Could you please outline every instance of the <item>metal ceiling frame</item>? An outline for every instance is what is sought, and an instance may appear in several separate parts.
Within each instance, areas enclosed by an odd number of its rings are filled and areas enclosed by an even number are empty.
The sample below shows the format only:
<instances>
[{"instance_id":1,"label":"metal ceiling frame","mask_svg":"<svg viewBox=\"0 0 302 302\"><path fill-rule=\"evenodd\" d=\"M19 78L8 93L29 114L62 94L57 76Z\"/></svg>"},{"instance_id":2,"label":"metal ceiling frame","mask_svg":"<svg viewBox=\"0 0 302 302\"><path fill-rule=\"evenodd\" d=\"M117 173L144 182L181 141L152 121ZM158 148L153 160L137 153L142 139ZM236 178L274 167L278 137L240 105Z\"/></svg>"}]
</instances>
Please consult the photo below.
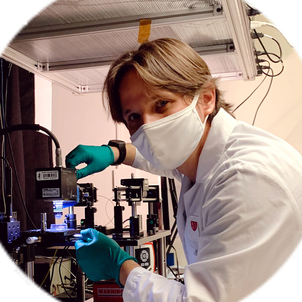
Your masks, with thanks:
<instances>
[{"instance_id":1,"label":"metal ceiling frame","mask_svg":"<svg viewBox=\"0 0 302 302\"><path fill-rule=\"evenodd\" d=\"M43 72L41 66L37 61L33 60L17 51L8 46L1 55L4 59L28 71L41 76L46 79L50 80L54 83L71 91L75 93L80 93L81 89L77 86L58 75L52 74L50 76Z\"/></svg>"},{"instance_id":2,"label":"metal ceiling frame","mask_svg":"<svg viewBox=\"0 0 302 302\"><path fill-rule=\"evenodd\" d=\"M1 56L5 59L29 71L39 75L75 93L90 93L102 91L102 85L77 85L65 79L55 72L71 69L83 69L110 65L112 61L106 60L107 61L91 60L86 60L70 62L48 63L38 62L24 55L8 46L4 51ZM198 47L194 48L196 52L202 56L209 56L234 53L234 43L229 43L227 44L217 45L206 47ZM242 73L226 73L222 74L227 78L237 79L242 78ZM213 75L214 76L223 76L221 75Z\"/></svg>"},{"instance_id":3,"label":"metal ceiling frame","mask_svg":"<svg viewBox=\"0 0 302 302\"><path fill-rule=\"evenodd\" d=\"M45 62L41 62L40 65L41 71L48 72L59 71L71 69L81 69L94 67L105 66L111 65L112 61L118 59L118 57L106 57L105 60L101 58L89 59L77 60L61 62L51 62L49 63ZM200 56L215 55L230 53L234 52L235 48L233 43L225 43L227 44L216 45L205 47L197 47L193 48Z\"/></svg>"},{"instance_id":4,"label":"metal ceiling frame","mask_svg":"<svg viewBox=\"0 0 302 302\"><path fill-rule=\"evenodd\" d=\"M216 5L202 8L195 8L183 10L168 12L139 15L130 17L126 17L106 19L101 20L68 24L47 26L35 27L28 27L24 29L16 36L12 42L19 42L43 39L49 39L59 37L64 37L76 35L81 35L104 32L107 31L111 32L116 30L138 28L141 19L148 19L152 20L152 26L161 26L165 25L189 22L195 22L215 17L219 18L223 15L223 11L221 5Z\"/></svg>"},{"instance_id":5,"label":"metal ceiling frame","mask_svg":"<svg viewBox=\"0 0 302 302\"><path fill-rule=\"evenodd\" d=\"M254 56L255 58L252 42L250 31L248 20L246 17L246 9L242 0L222 0L222 4L230 30L231 31L236 51L238 54L238 62L240 67L243 72L245 80L249 80L254 79L257 72L255 61Z\"/></svg>"}]
</instances>

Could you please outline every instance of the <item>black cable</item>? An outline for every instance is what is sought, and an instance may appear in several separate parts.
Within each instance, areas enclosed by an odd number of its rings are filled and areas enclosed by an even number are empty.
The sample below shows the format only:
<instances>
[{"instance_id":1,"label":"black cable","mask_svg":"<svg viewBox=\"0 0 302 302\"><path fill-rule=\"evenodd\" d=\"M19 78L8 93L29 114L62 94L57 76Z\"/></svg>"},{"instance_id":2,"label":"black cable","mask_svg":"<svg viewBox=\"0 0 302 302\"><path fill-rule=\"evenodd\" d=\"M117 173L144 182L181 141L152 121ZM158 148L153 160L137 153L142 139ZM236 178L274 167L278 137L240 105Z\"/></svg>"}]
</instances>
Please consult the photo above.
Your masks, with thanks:
<instances>
[{"instance_id":1,"label":"black cable","mask_svg":"<svg viewBox=\"0 0 302 302\"><path fill-rule=\"evenodd\" d=\"M272 82L272 78L273 78L280 75L284 70L284 66L283 62L278 55L277 55L273 53L267 53L274 56L275 56L281 60L279 61L277 61L282 63L282 68L280 72L276 74L274 74L273 70L270 65L269 61L265 60L260 60L259 57L260 56L264 55L265 53L261 54L257 54L257 61L260 62L265 62L269 64L269 66L262 66L259 64L258 66L260 67L261 71L265 76L264 78L258 86L253 90L251 94L234 109L232 113L233 113L248 100L263 83L267 77L270 77L271 79L268 89L265 95L259 105L254 116L253 122L252 125L254 125L258 111L268 94L271 88ZM273 73L271 75L263 70L267 68L270 71Z\"/></svg>"},{"instance_id":2,"label":"black cable","mask_svg":"<svg viewBox=\"0 0 302 302\"><path fill-rule=\"evenodd\" d=\"M172 247L175 252L176 260L177 268L178 276L180 276L179 267L178 255L176 250L174 246L172 246Z\"/></svg>"},{"instance_id":3,"label":"black cable","mask_svg":"<svg viewBox=\"0 0 302 302\"><path fill-rule=\"evenodd\" d=\"M176 238L178 231L176 226L177 226L176 220L177 218L178 200L176 190L175 183L174 179L168 179L169 183L170 194L171 196L173 211L174 223L171 229L171 232L170 239L168 247L166 251L166 254L170 254L169 253L174 242Z\"/></svg>"},{"instance_id":4,"label":"black cable","mask_svg":"<svg viewBox=\"0 0 302 302\"><path fill-rule=\"evenodd\" d=\"M8 166L9 167L10 167L9 163L6 158L5 158L1 156L0 157L1 159L5 161Z\"/></svg>"},{"instance_id":5,"label":"black cable","mask_svg":"<svg viewBox=\"0 0 302 302\"><path fill-rule=\"evenodd\" d=\"M177 279L178 281L178 277L177 276L171 267L167 264L167 266L173 275L176 281Z\"/></svg>"},{"instance_id":6,"label":"black cable","mask_svg":"<svg viewBox=\"0 0 302 302\"><path fill-rule=\"evenodd\" d=\"M9 133L21 130L28 130L43 131L49 135L55 143L57 150L60 150L60 145L57 138L56 137L51 131L44 127L37 124L17 124L19 125L15 125L1 129L0 131L0 135L4 135L8 138L9 146L13 164L16 179L18 188L23 206L27 216L34 228L37 229L30 216L27 209L22 192L15 162L12 149Z\"/></svg>"},{"instance_id":7,"label":"black cable","mask_svg":"<svg viewBox=\"0 0 302 302\"><path fill-rule=\"evenodd\" d=\"M1 81L0 86L1 84L1 100L0 104L1 108L0 113L0 123L1 130L4 126L5 119L4 108L4 71L3 60L4 59L0 58L0 73ZM5 182L4 168L4 164L5 163L1 162L2 171L2 175L1 180L2 180L1 185L2 197L3 201L4 209L6 209L5 190L6 185ZM1 141L1 145L0 149L1 151L1 155L4 159L6 157L5 150L5 140L3 137Z\"/></svg>"},{"instance_id":8,"label":"black cable","mask_svg":"<svg viewBox=\"0 0 302 302\"><path fill-rule=\"evenodd\" d=\"M263 83L267 77L267 76L266 74L264 78L259 85L252 91L248 97L246 97L246 99L239 104L232 112L233 113L247 101L257 90Z\"/></svg>"},{"instance_id":9,"label":"black cable","mask_svg":"<svg viewBox=\"0 0 302 302\"><path fill-rule=\"evenodd\" d=\"M279 42L275 39L273 37L267 36L266 37L270 38L275 41L275 42L278 46L280 55L278 57L278 55L274 53L268 52L267 51L258 34L256 30L253 30L258 40L264 51L264 53L258 54L256 53L257 58L259 61L259 56L266 55L272 63L281 63L282 65L281 70L279 73L270 75L267 73L262 70L264 69L261 69L262 73L269 77L276 77L280 75L284 70L284 66L282 58L282 49ZM274 56L277 57L278 60L277 61L271 58L273 57L270 56Z\"/></svg>"},{"instance_id":10,"label":"black cable","mask_svg":"<svg viewBox=\"0 0 302 302\"><path fill-rule=\"evenodd\" d=\"M54 273L55 264L56 264L60 257L61 256L58 256L53 264L52 269L50 280L50 286L51 286Z\"/></svg>"},{"instance_id":11,"label":"black cable","mask_svg":"<svg viewBox=\"0 0 302 302\"><path fill-rule=\"evenodd\" d=\"M170 194L172 202L173 212L173 216L176 220L177 215L178 203L177 192L176 194L175 180L169 178L168 180L169 184Z\"/></svg>"},{"instance_id":12,"label":"black cable","mask_svg":"<svg viewBox=\"0 0 302 302\"><path fill-rule=\"evenodd\" d=\"M72 298L66 290L64 285L61 272L61 268L63 260L63 256L62 255L61 260L59 266L59 275L61 282L63 288L65 292L69 297L69 298L73 299ZM67 246L65 246L63 250L66 250Z\"/></svg>"},{"instance_id":13,"label":"black cable","mask_svg":"<svg viewBox=\"0 0 302 302\"><path fill-rule=\"evenodd\" d=\"M256 30L255 29L253 30L259 42L262 47L264 52L271 62L276 63L280 63L278 62L282 61L282 58L276 55L276 56L280 58L279 59L278 61L273 60L270 56L261 40ZM282 55L282 50L281 53Z\"/></svg>"},{"instance_id":14,"label":"black cable","mask_svg":"<svg viewBox=\"0 0 302 302\"><path fill-rule=\"evenodd\" d=\"M3 183L4 188L3 193L3 212L6 213L7 206L6 201L6 196L5 198L6 192L5 183ZM11 168L8 161L5 157L1 156L0 157L6 164L7 166L11 171ZM5 177L5 175L4 170L7 168L3 166L5 165L2 165L3 173L2 179L6 178Z\"/></svg>"},{"instance_id":15,"label":"black cable","mask_svg":"<svg viewBox=\"0 0 302 302\"><path fill-rule=\"evenodd\" d=\"M282 58L282 49L280 43L274 38L270 36L266 35L263 36L271 39L277 44L277 45L279 49L279 57L281 61Z\"/></svg>"},{"instance_id":16,"label":"black cable","mask_svg":"<svg viewBox=\"0 0 302 302\"><path fill-rule=\"evenodd\" d=\"M8 84L8 79L10 76L11 71L12 67L12 64L10 64L9 69L8 76L6 82L6 86L5 97L4 94L4 80L3 63L3 59L1 59L1 91L2 89L1 96L1 116L2 126L1 124L2 129L0 131L4 131L3 130L6 125L6 121L5 117L6 109L7 96ZM37 229L37 228L33 222L27 210L27 209L23 196L21 189L19 178L17 172L16 166L13 154L12 149L10 138L8 135L8 141L12 160L13 164L14 171L16 178L17 182L17 186L19 190L21 201L24 208L26 214L29 220L35 229ZM3 155L5 154L4 148L2 151ZM5 181L4 176L3 179L4 183ZM4 141L4 136L3 139Z\"/></svg>"},{"instance_id":17,"label":"black cable","mask_svg":"<svg viewBox=\"0 0 302 302\"><path fill-rule=\"evenodd\" d=\"M9 133L21 130L30 130L43 131L49 135L51 137L55 144L57 149L60 149L60 145L58 140L54 134L51 131L44 127L39 125L40 124L17 124L0 130L0 135L4 135Z\"/></svg>"},{"instance_id":18,"label":"black cable","mask_svg":"<svg viewBox=\"0 0 302 302\"><path fill-rule=\"evenodd\" d=\"M3 119L4 117L4 71L3 60L4 59L0 58L1 64L0 62L1 74L1 115ZM4 127L4 122L2 122L2 127Z\"/></svg>"},{"instance_id":19,"label":"black cable","mask_svg":"<svg viewBox=\"0 0 302 302\"><path fill-rule=\"evenodd\" d=\"M280 72L276 74L270 75L267 73L263 71L263 68L261 69L262 73L269 77L276 77L280 75L282 75L280 74L284 71L284 67L283 60L279 59L281 60L279 61L282 65L281 71ZM267 54L273 55L279 58L279 56L273 53L269 53ZM265 54L262 54L258 56L264 55ZM267 68L270 69L272 68Z\"/></svg>"},{"instance_id":20,"label":"black cable","mask_svg":"<svg viewBox=\"0 0 302 302\"><path fill-rule=\"evenodd\" d=\"M8 84L13 64L9 62L8 73L6 80L5 89L4 91L4 75L3 60L1 57L1 109L0 114L1 130L6 124L6 112L7 104ZM2 162L2 184L1 184L3 191L3 201L4 207L6 210L6 206L5 193L6 181L4 173L5 167L4 169L4 165ZM1 154L3 157L3 159L6 155L5 148L5 137L1 142ZM7 161L8 167L9 165Z\"/></svg>"},{"instance_id":21,"label":"black cable","mask_svg":"<svg viewBox=\"0 0 302 302\"><path fill-rule=\"evenodd\" d=\"M34 223L30 216L29 212L28 212L24 197L22 192L19 177L17 171L17 169L13 153L12 148L11 141L9 135L7 135L8 139L9 147L11 155L11 157L13 165L15 177L16 177L17 185L21 200L23 207L25 211L26 215L30 221L32 225L36 230L37 228L37 227Z\"/></svg>"},{"instance_id":22,"label":"black cable","mask_svg":"<svg viewBox=\"0 0 302 302\"><path fill-rule=\"evenodd\" d=\"M176 257L177 265L177 274L175 273L171 267L167 264L167 266L173 275L176 281L180 282L180 283L184 284L183 280L180 277L179 266L177 252L174 246L171 247L174 249Z\"/></svg>"},{"instance_id":23,"label":"black cable","mask_svg":"<svg viewBox=\"0 0 302 302\"><path fill-rule=\"evenodd\" d=\"M7 109L7 104L8 88L8 84L11 73L11 72L13 65L12 63L9 63L7 79L6 80L5 94L4 105L5 105L4 110L5 117L6 117ZM6 126L6 123L5 124Z\"/></svg>"},{"instance_id":24,"label":"black cable","mask_svg":"<svg viewBox=\"0 0 302 302\"><path fill-rule=\"evenodd\" d=\"M78 301L80 300L71 297L69 293L67 291L64 285L61 272L61 268L63 259L63 257L62 255L59 267L59 274L62 285L62 286L64 290L67 295L71 300L79 302ZM68 250L69 246L65 246L63 250Z\"/></svg>"},{"instance_id":25,"label":"black cable","mask_svg":"<svg viewBox=\"0 0 302 302\"><path fill-rule=\"evenodd\" d=\"M3 91L4 85L4 80L3 63L3 59L1 59L1 85L2 89L1 100L1 106L2 126L1 124L2 129L0 131L8 131L4 129L8 129L5 117L6 113L6 107L8 88L8 79L9 79L12 67L12 65L10 62L8 74L6 82L5 93L5 97L4 94L4 89ZM26 214L29 220L35 229L38 229L35 225L28 212L24 199L21 189L20 182L17 171L14 157L12 149L11 141L9 135L7 135L8 146L9 146L11 156L14 170L14 173L17 181L17 185L19 192L22 204L24 208ZM5 181L4 177L3 176L3 181ZM4 150L1 151L4 153ZM4 136L3 139L4 141Z\"/></svg>"},{"instance_id":26,"label":"black cable","mask_svg":"<svg viewBox=\"0 0 302 302\"><path fill-rule=\"evenodd\" d=\"M249 8L248 15L249 17L252 16L258 15L262 13L258 10L252 7L248 4L246 2L246 6Z\"/></svg>"},{"instance_id":27,"label":"black cable","mask_svg":"<svg viewBox=\"0 0 302 302\"><path fill-rule=\"evenodd\" d=\"M267 91L261 102L259 104L256 110L253 121L252 125L254 125L256 120L257 115L260 108L267 96L271 88L274 76L274 73L272 68L268 69L272 72L271 80Z\"/></svg>"},{"instance_id":28,"label":"black cable","mask_svg":"<svg viewBox=\"0 0 302 302\"><path fill-rule=\"evenodd\" d=\"M171 236L169 245L166 252L167 256L169 254L173 244L176 238L178 231L176 227L177 225L176 220L175 220L171 230L171 235L169 236Z\"/></svg>"},{"instance_id":29,"label":"black cable","mask_svg":"<svg viewBox=\"0 0 302 302\"><path fill-rule=\"evenodd\" d=\"M54 273L55 265L59 259L60 257L61 256L57 256L56 259L53 264L52 269L50 280L50 285L51 285ZM76 261L73 256L69 251L70 250L66 249L67 253L71 256L72 260L76 262ZM83 275L85 275L84 273Z\"/></svg>"},{"instance_id":30,"label":"black cable","mask_svg":"<svg viewBox=\"0 0 302 302\"><path fill-rule=\"evenodd\" d=\"M11 63L9 63L7 78L6 77L5 93L3 107L4 120L2 129L3 128L7 126L6 118L7 112L7 104L8 88L9 79L10 77L13 64Z\"/></svg>"}]
</instances>

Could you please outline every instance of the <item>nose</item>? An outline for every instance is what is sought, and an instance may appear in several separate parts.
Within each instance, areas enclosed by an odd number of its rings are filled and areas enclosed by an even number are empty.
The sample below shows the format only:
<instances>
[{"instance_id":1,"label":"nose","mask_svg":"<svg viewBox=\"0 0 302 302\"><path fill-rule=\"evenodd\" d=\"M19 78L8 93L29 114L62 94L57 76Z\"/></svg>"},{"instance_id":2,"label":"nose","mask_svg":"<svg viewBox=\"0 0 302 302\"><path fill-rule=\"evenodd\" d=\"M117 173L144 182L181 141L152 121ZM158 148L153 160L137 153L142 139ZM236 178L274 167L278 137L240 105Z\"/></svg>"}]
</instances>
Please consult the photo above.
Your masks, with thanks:
<instances>
[{"instance_id":1,"label":"nose","mask_svg":"<svg viewBox=\"0 0 302 302\"><path fill-rule=\"evenodd\" d=\"M149 113L141 113L143 114L138 115L134 122L128 124L128 129L131 135L133 135L142 125L150 123L155 121L159 119L155 114Z\"/></svg>"},{"instance_id":2,"label":"nose","mask_svg":"<svg viewBox=\"0 0 302 302\"><path fill-rule=\"evenodd\" d=\"M143 124L147 124L152 122L158 120L158 119L155 114L144 113L146 114L142 114L141 119L141 123Z\"/></svg>"}]
</instances>

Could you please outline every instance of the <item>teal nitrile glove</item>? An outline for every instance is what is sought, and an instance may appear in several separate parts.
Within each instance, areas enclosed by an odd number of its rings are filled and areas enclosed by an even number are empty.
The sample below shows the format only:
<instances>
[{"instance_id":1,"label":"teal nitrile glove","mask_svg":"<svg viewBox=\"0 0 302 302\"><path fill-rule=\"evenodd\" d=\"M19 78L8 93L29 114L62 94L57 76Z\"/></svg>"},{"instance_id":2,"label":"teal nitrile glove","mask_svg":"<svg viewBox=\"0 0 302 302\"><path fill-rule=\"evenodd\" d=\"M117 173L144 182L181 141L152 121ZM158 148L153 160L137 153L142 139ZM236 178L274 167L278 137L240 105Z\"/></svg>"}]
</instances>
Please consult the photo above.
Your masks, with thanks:
<instances>
[{"instance_id":1,"label":"teal nitrile glove","mask_svg":"<svg viewBox=\"0 0 302 302\"><path fill-rule=\"evenodd\" d=\"M77 179L85 177L94 173L102 171L109 166L114 163L114 154L110 146L106 145L98 146L79 145L67 155L65 159L66 167L75 169L74 168L78 165L86 162L87 166L81 169L77 170Z\"/></svg>"},{"instance_id":2,"label":"teal nitrile glove","mask_svg":"<svg viewBox=\"0 0 302 302\"><path fill-rule=\"evenodd\" d=\"M133 260L137 263L136 259L120 248L120 246L112 239L94 229L89 228L81 231L81 233L83 240L76 241L75 245L77 261L83 271L91 281L107 280L113 278L115 279L118 284L122 287L119 281L120 267L127 260Z\"/></svg>"}]
</instances>

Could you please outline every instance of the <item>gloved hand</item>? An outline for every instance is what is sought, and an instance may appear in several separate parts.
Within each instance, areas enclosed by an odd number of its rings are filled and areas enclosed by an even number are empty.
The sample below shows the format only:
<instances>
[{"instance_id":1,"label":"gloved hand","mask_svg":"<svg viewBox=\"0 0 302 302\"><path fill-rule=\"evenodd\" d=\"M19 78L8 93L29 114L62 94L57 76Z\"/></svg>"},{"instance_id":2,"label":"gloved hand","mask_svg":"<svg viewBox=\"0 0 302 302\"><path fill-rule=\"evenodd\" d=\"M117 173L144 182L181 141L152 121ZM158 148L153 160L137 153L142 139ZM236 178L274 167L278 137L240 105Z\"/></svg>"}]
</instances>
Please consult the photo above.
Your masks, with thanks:
<instances>
[{"instance_id":1,"label":"gloved hand","mask_svg":"<svg viewBox=\"0 0 302 302\"><path fill-rule=\"evenodd\" d=\"M90 280L95 281L114 278L118 284L122 287L119 281L120 267L127 260L133 260L137 263L137 260L121 249L116 242L105 235L91 228L80 231L84 239L76 241L75 245L77 262Z\"/></svg>"},{"instance_id":2,"label":"gloved hand","mask_svg":"<svg viewBox=\"0 0 302 302\"><path fill-rule=\"evenodd\" d=\"M110 165L114 163L114 154L110 146L106 145L98 146L93 146L79 145L67 155L65 159L66 167L75 169L74 168L78 165L86 162L87 166L77 171L77 179L82 178L94 173L102 171Z\"/></svg>"}]
</instances>

